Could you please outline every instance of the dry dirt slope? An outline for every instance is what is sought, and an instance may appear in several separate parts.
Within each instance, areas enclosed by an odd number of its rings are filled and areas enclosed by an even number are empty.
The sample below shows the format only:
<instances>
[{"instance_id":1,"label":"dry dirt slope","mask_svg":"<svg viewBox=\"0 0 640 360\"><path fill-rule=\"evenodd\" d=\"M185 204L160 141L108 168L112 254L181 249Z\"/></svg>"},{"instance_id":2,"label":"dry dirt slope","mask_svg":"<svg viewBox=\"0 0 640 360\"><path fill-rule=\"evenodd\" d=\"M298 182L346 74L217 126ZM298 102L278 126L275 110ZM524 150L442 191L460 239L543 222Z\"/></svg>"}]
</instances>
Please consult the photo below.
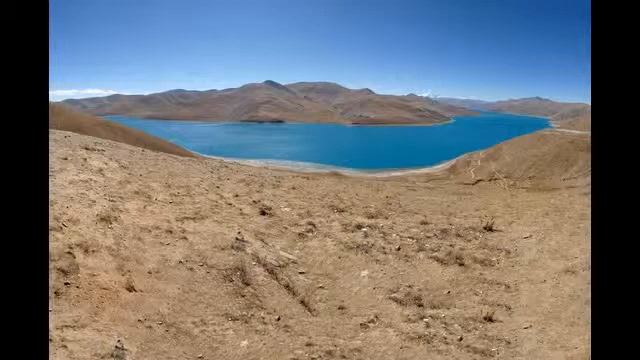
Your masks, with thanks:
<instances>
[{"instance_id":1,"label":"dry dirt slope","mask_svg":"<svg viewBox=\"0 0 640 360\"><path fill-rule=\"evenodd\" d=\"M459 160L445 172L452 181L465 184L473 184L485 181L494 181L504 187L524 187L540 189L560 188L573 186L590 185L591 161L591 142L588 134L566 132L553 130L544 130L529 135L521 136L499 144L489 149L469 154Z\"/></svg>"},{"instance_id":2,"label":"dry dirt slope","mask_svg":"<svg viewBox=\"0 0 640 360\"><path fill-rule=\"evenodd\" d=\"M429 175L394 178L367 179L324 174L302 174L230 164L208 159L186 158L154 152L105 140L54 130L50 132L50 272L50 346L52 359L579 359L589 358L589 185L549 190L506 188L494 181L466 185ZM495 227L484 226L489 216L495 218Z\"/></svg>"},{"instance_id":3,"label":"dry dirt slope","mask_svg":"<svg viewBox=\"0 0 640 360\"><path fill-rule=\"evenodd\" d=\"M195 155L187 150L165 140L102 118L79 112L63 104L55 103L49 103L49 128L59 130L68 131L123 143L165 153L188 157L194 157Z\"/></svg>"}]
</instances>

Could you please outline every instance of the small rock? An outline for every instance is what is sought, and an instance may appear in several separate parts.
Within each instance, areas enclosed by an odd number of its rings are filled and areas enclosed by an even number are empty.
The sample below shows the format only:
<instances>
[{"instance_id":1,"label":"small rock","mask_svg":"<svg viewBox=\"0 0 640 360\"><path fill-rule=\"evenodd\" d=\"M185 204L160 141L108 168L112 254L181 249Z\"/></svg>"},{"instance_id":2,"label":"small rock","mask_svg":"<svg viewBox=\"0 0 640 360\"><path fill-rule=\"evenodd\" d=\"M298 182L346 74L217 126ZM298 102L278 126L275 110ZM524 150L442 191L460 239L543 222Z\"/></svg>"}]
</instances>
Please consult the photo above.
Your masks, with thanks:
<instances>
[{"instance_id":1,"label":"small rock","mask_svg":"<svg viewBox=\"0 0 640 360\"><path fill-rule=\"evenodd\" d=\"M70 286L72 284L68 281L65 281L63 284L66 286Z\"/></svg>"},{"instance_id":2,"label":"small rock","mask_svg":"<svg viewBox=\"0 0 640 360\"><path fill-rule=\"evenodd\" d=\"M164 323L162 321L158 321L157 323L158 325L162 325Z\"/></svg>"},{"instance_id":3,"label":"small rock","mask_svg":"<svg viewBox=\"0 0 640 360\"><path fill-rule=\"evenodd\" d=\"M62 222L61 225L66 228L67 227L66 223Z\"/></svg>"},{"instance_id":4,"label":"small rock","mask_svg":"<svg viewBox=\"0 0 640 360\"><path fill-rule=\"evenodd\" d=\"M461 335L457 338L458 342L461 342L463 340L463 336Z\"/></svg>"},{"instance_id":5,"label":"small rock","mask_svg":"<svg viewBox=\"0 0 640 360\"><path fill-rule=\"evenodd\" d=\"M322 289L326 288L325 287L323 284L319 284L317 287L317 288Z\"/></svg>"},{"instance_id":6,"label":"small rock","mask_svg":"<svg viewBox=\"0 0 640 360\"><path fill-rule=\"evenodd\" d=\"M363 277L367 277L369 273L368 270L364 270L360 272L360 276Z\"/></svg>"},{"instance_id":7,"label":"small rock","mask_svg":"<svg viewBox=\"0 0 640 360\"><path fill-rule=\"evenodd\" d=\"M298 261L297 257L294 256L286 252L280 250L279 253L282 256L292 261L296 262Z\"/></svg>"},{"instance_id":8,"label":"small rock","mask_svg":"<svg viewBox=\"0 0 640 360\"><path fill-rule=\"evenodd\" d=\"M204 357L203 354L200 354L196 357L199 358L203 358Z\"/></svg>"},{"instance_id":9,"label":"small rock","mask_svg":"<svg viewBox=\"0 0 640 360\"><path fill-rule=\"evenodd\" d=\"M205 265L205 264L201 262L200 264L199 262L199 266L201 266L201 267Z\"/></svg>"},{"instance_id":10,"label":"small rock","mask_svg":"<svg viewBox=\"0 0 640 360\"><path fill-rule=\"evenodd\" d=\"M523 329L528 329L532 327L532 325L530 324L528 324L524 326Z\"/></svg>"},{"instance_id":11,"label":"small rock","mask_svg":"<svg viewBox=\"0 0 640 360\"><path fill-rule=\"evenodd\" d=\"M299 275L300 274L306 274L306 271L301 269L297 271Z\"/></svg>"},{"instance_id":12,"label":"small rock","mask_svg":"<svg viewBox=\"0 0 640 360\"><path fill-rule=\"evenodd\" d=\"M129 278L128 277L125 281L124 287L127 291L132 293L134 292L138 292L138 290L134 283L133 279Z\"/></svg>"},{"instance_id":13,"label":"small rock","mask_svg":"<svg viewBox=\"0 0 640 360\"><path fill-rule=\"evenodd\" d=\"M248 340L243 340L240 344L241 347L246 347L248 344Z\"/></svg>"},{"instance_id":14,"label":"small rock","mask_svg":"<svg viewBox=\"0 0 640 360\"><path fill-rule=\"evenodd\" d=\"M533 236L531 234L527 234L523 236L523 239L527 239Z\"/></svg>"},{"instance_id":15,"label":"small rock","mask_svg":"<svg viewBox=\"0 0 640 360\"><path fill-rule=\"evenodd\" d=\"M397 245L395 249L396 251L400 251L401 250L401 246L399 245Z\"/></svg>"}]
</instances>

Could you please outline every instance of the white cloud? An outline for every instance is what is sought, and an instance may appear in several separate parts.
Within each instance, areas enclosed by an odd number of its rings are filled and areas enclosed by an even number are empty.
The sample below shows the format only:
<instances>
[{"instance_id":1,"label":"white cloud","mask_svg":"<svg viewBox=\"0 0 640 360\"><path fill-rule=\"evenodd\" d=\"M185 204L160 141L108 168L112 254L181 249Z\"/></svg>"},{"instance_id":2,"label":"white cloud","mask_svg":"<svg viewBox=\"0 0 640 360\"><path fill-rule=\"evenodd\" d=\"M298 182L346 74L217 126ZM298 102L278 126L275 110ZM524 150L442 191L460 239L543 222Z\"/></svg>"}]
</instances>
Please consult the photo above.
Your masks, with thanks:
<instances>
[{"instance_id":1,"label":"white cloud","mask_svg":"<svg viewBox=\"0 0 640 360\"><path fill-rule=\"evenodd\" d=\"M66 90L53 90L49 91L49 99L54 101L58 101L66 99L77 98L98 97L111 95L121 93L113 90L105 89L68 89Z\"/></svg>"},{"instance_id":2,"label":"white cloud","mask_svg":"<svg viewBox=\"0 0 640 360\"><path fill-rule=\"evenodd\" d=\"M420 93L416 94L423 97L432 97L433 95L433 91L430 89L429 88L426 92L424 91Z\"/></svg>"}]
</instances>

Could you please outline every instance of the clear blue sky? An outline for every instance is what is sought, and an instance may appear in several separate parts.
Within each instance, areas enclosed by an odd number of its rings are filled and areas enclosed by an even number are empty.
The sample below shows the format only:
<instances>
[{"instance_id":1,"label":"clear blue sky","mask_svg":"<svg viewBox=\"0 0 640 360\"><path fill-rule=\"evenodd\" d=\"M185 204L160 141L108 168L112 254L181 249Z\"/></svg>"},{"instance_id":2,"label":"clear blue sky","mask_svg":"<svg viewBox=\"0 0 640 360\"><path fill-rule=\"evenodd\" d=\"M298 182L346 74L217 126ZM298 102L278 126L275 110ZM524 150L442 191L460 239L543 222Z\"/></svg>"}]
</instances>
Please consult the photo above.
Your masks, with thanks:
<instances>
[{"instance_id":1,"label":"clear blue sky","mask_svg":"<svg viewBox=\"0 0 640 360\"><path fill-rule=\"evenodd\" d=\"M50 86L55 99L112 93L147 93L177 88L194 89L220 89L269 79L284 83L300 81L332 81L354 88L368 87L379 93L403 94L412 93L494 100L519 97L540 96L557 100L590 102L590 29L591 13L589 0L442 0L438 1L372 0L363 1L351 0L232 0L50 0Z\"/></svg>"}]
</instances>

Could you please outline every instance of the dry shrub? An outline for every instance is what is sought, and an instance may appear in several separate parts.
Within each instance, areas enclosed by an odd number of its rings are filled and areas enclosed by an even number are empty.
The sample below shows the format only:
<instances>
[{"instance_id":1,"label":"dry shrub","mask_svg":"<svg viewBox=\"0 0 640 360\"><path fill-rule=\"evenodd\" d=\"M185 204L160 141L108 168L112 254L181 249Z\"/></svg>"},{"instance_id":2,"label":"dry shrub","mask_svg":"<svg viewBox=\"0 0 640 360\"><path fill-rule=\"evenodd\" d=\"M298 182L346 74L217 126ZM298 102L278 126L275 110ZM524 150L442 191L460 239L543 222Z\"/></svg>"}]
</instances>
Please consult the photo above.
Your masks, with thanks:
<instances>
[{"instance_id":1,"label":"dry shrub","mask_svg":"<svg viewBox=\"0 0 640 360\"><path fill-rule=\"evenodd\" d=\"M424 307L424 300L421 294L416 290L410 287L406 287L403 289L399 288L387 297L391 300L399 305L406 307L411 306Z\"/></svg>"},{"instance_id":2,"label":"dry shrub","mask_svg":"<svg viewBox=\"0 0 640 360\"><path fill-rule=\"evenodd\" d=\"M436 254L429 256L434 260L443 265L452 265L456 264L460 266L466 266L465 257L461 250L453 249L449 249L444 255Z\"/></svg>"},{"instance_id":3,"label":"dry shrub","mask_svg":"<svg viewBox=\"0 0 640 360\"><path fill-rule=\"evenodd\" d=\"M226 269L224 276L226 280L230 282L239 283L245 286L251 286L253 282L250 268L246 260L242 259L235 262L230 268Z\"/></svg>"},{"instance_id":4,"label":"dry shrub","mask_svg":"<svg viewBox=\"0 0 640 360\"><path fill-rule=\"evenodd\" d=\"M264 204L262 204L259 208L259 214L262 216L272 216L273 214L273 209L271 206Z\"/></svg>"},{"instance_id":5,"label":"dry shrub","mask_svg":"<svg viewBox=\"0 0 640 360\"><path fill-rule=\"evenodd\" d=\"M481 315L482 320L486 322L493 323L497 321L497 319L495 316L495 310L488 310L482 312Z\"/></svg>"},{"instance_id":6,"label":"dry shrub","mask_svg":"<svg viewBox=\"0 0 640 360\"><path fill-rule=\"evenodd\" d=\"M488 220L485 220L483 225L482 228L484 231L488 232L492 232L496 231L495 224L495 220L496 219L492 218Z\"/></svg>"}]
</instances>

